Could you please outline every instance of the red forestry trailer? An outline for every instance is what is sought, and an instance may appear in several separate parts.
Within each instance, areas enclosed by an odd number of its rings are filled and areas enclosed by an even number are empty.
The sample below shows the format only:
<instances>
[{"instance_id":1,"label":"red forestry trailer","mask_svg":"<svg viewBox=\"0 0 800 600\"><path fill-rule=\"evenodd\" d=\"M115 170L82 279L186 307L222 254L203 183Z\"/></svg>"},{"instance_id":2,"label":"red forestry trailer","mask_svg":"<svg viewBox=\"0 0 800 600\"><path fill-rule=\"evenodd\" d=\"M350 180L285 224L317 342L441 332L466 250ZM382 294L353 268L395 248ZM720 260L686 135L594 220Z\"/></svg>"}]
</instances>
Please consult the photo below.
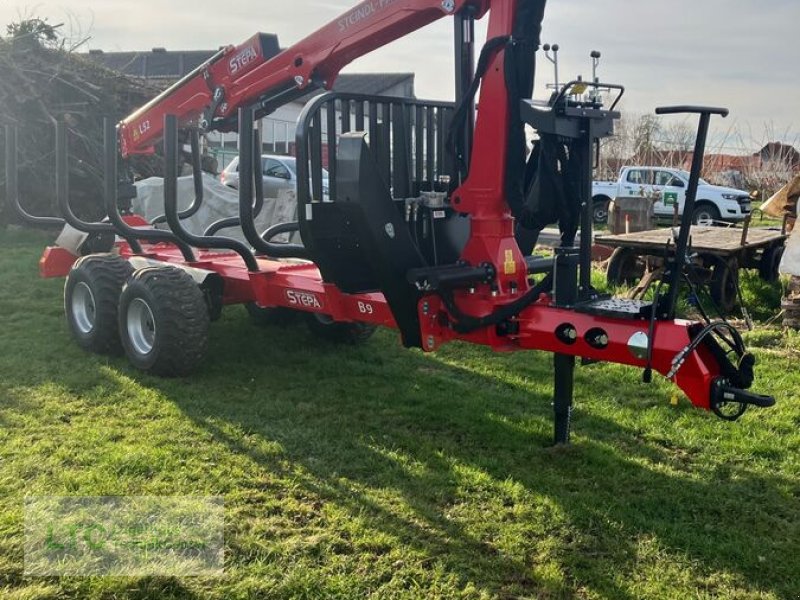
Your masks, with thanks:
<instances>
[{"instance_id":1,"label":"red forestry trailer","mask_svg":"<svg viewBox=\"0 0 800 600\"><path fill-rule=\"evenodd\" d=\"M351 343L366 339L377 325L398 328L404 346L429 352L454 339L487 346L497 351L542 350L555 353L555 442L568 443L576 360L617 362L642 369L648 382L654 370L672 380L696 406L733 421L749 406L772 407L775 399L751 393L754 361L736 330L726 322L676 320L677 297L690 267L689 217L675 234L673 258L652 302L615 299L600 294L591 286L592 180L594 153L600 139L612 135L623 86L577 80L561 86L546 103L531 100L545 0L366 0L311 36L282 51L275 36L259 34L237 47L228 47L118 125L107 120L104 199L108 220L96 223L82 222L69 207L66 125L56 125L58 203L62 218L36 217L25 212L17 195L16 133L7 130L8 198L26 220L41 225L65 225L84 234L77 254L57 245L46 250L39 266L44 277L66 277L65 308L70 330L80 346L92 352L112 352L121 346L135 367L164 376L186 376L199 365L206 351L209 325L228 304L246 304L258 318L276 319L290 311L304 314L314 334ZM308 103L297 126L298 220L258 231L254 219L263 206L261 146L254 121L315 88L330 89L340 70L354 59L448 15L455 20L456 101L450 103L326 93ZM239 215L216 223L201 234L188 230L184 222L203 203L199 135L211 131L239 131ZM166 163L164 216L149 223L129 210L135 191L125 160L135 154L151 153L162 142ZM659 114L698 113L700 124L684 216L692 213L710 118L727 110L697 107L659 108ZM191 145L196 198L190 207L178 210L177 187L180 145ZM548 260L529 256L538 231L555 221L560 225L563 243ZM475 61L474 21L488 15L488 36ZM278 234L300 232L302 244L276 243ZM323 154L330 164L329 190L323 195ZM230 227L240 228L247 243L220 234ZM526 147L526 124L538 133L532 152Z\"/></svg>"}]
</instances>

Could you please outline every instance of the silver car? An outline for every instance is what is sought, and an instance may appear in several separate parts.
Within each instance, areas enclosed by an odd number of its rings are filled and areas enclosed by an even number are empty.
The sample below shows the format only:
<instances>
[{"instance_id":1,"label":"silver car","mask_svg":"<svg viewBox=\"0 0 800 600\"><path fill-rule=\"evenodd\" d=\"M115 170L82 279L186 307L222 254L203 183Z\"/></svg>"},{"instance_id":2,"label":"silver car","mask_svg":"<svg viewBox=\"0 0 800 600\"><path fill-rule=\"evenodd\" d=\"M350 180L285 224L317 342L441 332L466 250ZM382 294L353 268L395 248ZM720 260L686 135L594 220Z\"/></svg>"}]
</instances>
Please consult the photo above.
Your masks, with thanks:
<instances>
[{"instance_id":1,"label":"silver car","mask_svg":"<svg viewBox=\"0 0 800 600\"><path fill-rule=\"evenodd\" d=\"M277 198L281 190L297 190L297 166L295 157L271 155L262 155L262 167L265 198ZM235 157L231 162L221 173L220 180L226 186L238 189L239 183L239 158ZM323 169L323 199L328 200L329 176L327 170Z\"/></svg>"}]
</instances>

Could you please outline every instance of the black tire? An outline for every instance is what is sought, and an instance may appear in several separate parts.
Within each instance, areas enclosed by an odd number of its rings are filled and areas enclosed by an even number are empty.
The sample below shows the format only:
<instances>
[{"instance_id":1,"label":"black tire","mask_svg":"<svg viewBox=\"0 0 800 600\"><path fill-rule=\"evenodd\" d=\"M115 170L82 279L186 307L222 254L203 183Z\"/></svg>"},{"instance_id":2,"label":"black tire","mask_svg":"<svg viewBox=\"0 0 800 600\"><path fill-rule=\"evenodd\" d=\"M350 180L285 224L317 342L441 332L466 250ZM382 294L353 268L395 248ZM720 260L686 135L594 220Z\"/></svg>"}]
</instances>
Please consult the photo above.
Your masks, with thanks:
<instances>
[{"instance_id":1,"label":"black tire","mask_svg":"<svg viewBox=\"0 0 800 600\"><path fill-rule=\"evenodd\" d=\"M779 245L766 248L759 262L759 275L762 280L769 283L776 283L780 277L779 267L784 253L784 245Z\"/></svg>"},{"instance_id":2,"label":"black tire","mask_svg":"<svg viewBox=\"0 0 800 600\"><path fill-rule=\"evenodd\" d=\"M738 265L733 262L729 262L722 259L716 259L713 264L711 277L709 285L709 290L712 300L725 316L733 312L737 304L738 294Z\"/></svg>"},{"instance_id":3,"label":"black tire","mask_svg":"<svg viewBox=\"0 0 800 600\"><path fill-rule=\"evenodd\" d=\"M118 324L118 306L123 286L133 270L129 262L121 257L110 254L96 254L79 258L74 264L66 280L64 292L64 306L67 322L72 336L80 347L87 351L102 354L119 354L122 349L119 336Z\"/></svg>"},{"instance_id":4,"label":"black tire","mask_svg":"<svg viewBox=\"0 0 800 600\"><path fill-rule=\"evenodd\" d=\"M610 199L601 197L593 198L593 219L595 224L600 225L604 225L608 224L609 209L610 203Z\"/></svg>"},{"instance_id":5,"label":"black tire","mask_svg":"<svg viewBox=\"0 0 800 600\"><path fill-rule=\"evenodd\" d=\"M119 328L122 345L129 360L138 369L165 377L185 376L193 372L203 359L207 349L210 320L209 310L202 292L191 276L179 269L167 266L159 267L148 267L138 270L130 277L121 294L119 308Z\"/></svg>"},{"instance_id":6,"label":"black tire","mask_svg":"<svg viewBox=\"0 0 800 600\"><path fill-rule=\"evenodd\" d=\"M260 307L254 303L246 303L245 307L250 317L254 324L265 327L272 326L287 326L296 322L298 317L298 312L288 308L278 307L270 308Z\"/></svg>"},{"instance_id":7,"label":"black tire","mask_svg":"<svg viewBox=\"0 0 800 600\"><path fill-rule=\"evenodd\" d=\"M630 286L636 284L639 279L644 275L644 267L635 251L629 248L617 248L613 253L609 261L607 271L607 281L609 286Z\"/></svg>"},{"instance_id":8,"label":"black tire","mask_svg":"<svg viewBox=\"0 0 800 600\"><path fill-rule=\"evenodd\" d=\"M334 343L357 345L366 342L374 333L377 327L368 323L358 322L336 322L328 316L314 313L307 313L305 316L307 325L311 333L318 337Z\"/></svg>"},{"instance_id":9,"label":"black tire","mask_svg":"<svg viewBox=\"0 0 800 600\"><path fill-rule=\"evenodd\" d=\"M720 221L721 217L719 210L716 206L707 202L702 202L695 207L692 216L692 223L695 225L708 222L713 223Z\"/></svg>"}]
</instances>

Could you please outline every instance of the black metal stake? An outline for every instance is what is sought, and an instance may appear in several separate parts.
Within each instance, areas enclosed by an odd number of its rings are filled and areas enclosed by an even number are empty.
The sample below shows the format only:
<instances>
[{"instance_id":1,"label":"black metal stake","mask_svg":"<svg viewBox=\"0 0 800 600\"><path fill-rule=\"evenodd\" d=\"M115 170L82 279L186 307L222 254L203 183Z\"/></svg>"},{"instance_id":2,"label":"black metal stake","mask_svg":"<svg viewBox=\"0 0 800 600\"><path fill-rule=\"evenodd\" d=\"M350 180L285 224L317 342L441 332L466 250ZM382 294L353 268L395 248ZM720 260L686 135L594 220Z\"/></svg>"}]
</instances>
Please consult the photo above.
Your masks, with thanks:
<instances>
[{"instance_id":1,"label":"black metal stake","mask_svg":"<svg viewBox=\"0 0 800 600\"><path fill-rule=\"evenodd\" d=\"M143 250L137 240L142 240L153 243L165 242L175 245L180 251L185 261L191 263L196 262L192 248L168 231L153 229L138 229L128 225L122 217L118 204L119 189L118 166L118 142L116 124L107 117L104 121L104 194L106 211L110 221L119 235L128 241L134 253L142 254Z\"/></svg>"},{"instance_id":2,"label":"black metal stake","mask_svg":"<svg viewBox=\"0 0 800 600\"><path fill-rule=\"evenodd\" d=\"M241 226L246 239L254 248L258 252L274 258L308 258L309 254L305 247L297 244L283 244L267 242L256 229L253 200L255 180L254 175L256 158L259 174L261 170L260 148L258 153L254 153L255 145L255 135L254 130L255 112L253 108L241 108L239 112L239 142L240 146L239 163L239 211ZM300 201L301 186L309 184L308 163L302 152L298 149L297 165L298 169L298 205L301 210L302 205ZM273 228L269 235L276 235ZM297 224L292 223L291 227L296 228ZM258 184L262 184L260 175Z\"/></svg>"},{"instance_id":3,"label":"black metal stake","mask_svg":"<svg viewBox=\"0 0 800 600\"><path fill-rule=\"evenodd\" d=\"M20 203L18 181L18 132L15 126L5 126L5 142L6 155L5 159L6 185L6 201L15 211L21 220L34 226L53 227L62 227L65 223L63 218L44 216L35 216L28 213Z\"/></svg>"},{"instance_id":4,"label":"black metal stake","mask_svg":"<svg viewBox=\"0 0 800 600\"><path fill-rule=\"evenodd\" d=\"M198 236L187 230L180 219L177 204L178 158L178 118L173 115L165 115L164 122L164 143L165 165L164 190L165 212L168 225L177 238L189 245L202 248L223 249L231 250L239 254L250 272L257 272L259 269L257 261L247 245L235 239L224 237ZM198 171L195 175L195 190L202 186L202 180L197 181L201 176ZM192 148L199 156L199 145Z\"/></svg>"}]
</instances>

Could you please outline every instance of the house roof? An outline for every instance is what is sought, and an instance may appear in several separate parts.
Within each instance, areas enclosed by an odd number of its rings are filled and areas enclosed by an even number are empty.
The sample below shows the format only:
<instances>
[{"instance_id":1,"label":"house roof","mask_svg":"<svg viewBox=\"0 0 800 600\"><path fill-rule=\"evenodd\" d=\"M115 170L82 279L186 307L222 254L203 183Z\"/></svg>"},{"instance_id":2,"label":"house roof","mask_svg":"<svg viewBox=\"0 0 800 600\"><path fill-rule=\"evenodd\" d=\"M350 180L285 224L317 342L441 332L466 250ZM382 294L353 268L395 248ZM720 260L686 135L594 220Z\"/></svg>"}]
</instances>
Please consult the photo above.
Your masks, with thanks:
<instances>
[{"instance_id":1,"label":"house roof","mask_svg":"<svg viewBox=\"0 0 800 600\"><path fill-rule=\"evenodd\" d=\"M414 73L351 73L339 75L333 84L333 91L345 93L368 95L381 95L390 90L405 83L409 83L409 89L403 96L414 97ZM315 90L297 100L301 102L306 102L311 98L323 92L320 90Z\"/></svg>"},{"instance_id":2,"label":"house roof","mask_svg":"<svg viewBox=\"0 0 800 600\"><path fill-rule=\"evenodd\" d=\"M758 169L761 165L761 159L757 156L721 154L707 154L705 157L705 172L737 171L743 173Z\"/></svg>"},{"instance_id":3,"label":"house roof","mask_svg":"<svg viewBox=\"0 0 800 600\"><path fill-rule=\"evenodd\" d=\"M779 142L770 142L755 155L766 161L776 161L786 162L795 167L800 166L800 153L797 149L790 145Z\"/></svg>"},{"instance_id":4,"label":"house roof","mask_svg":"<svg viewBox=\"0 0 800 600\"><path fill-rule=\"evenodd\" d=\"M127 52L106 52L95 50L89 51L89 58L111 69L128 75L153 79L175 80L191 72L214 55L217 51L170 51L160 48L155 48L148 52L131 51Z\"/></svg>"},{"instance_id":5,"label":"house roof","mask_svg":"<svg viewBox=\"0 0 800 600\"><path fill-rule=\"evenodd\" d=\"M214 55L217 50L197 51L168 51L162 48L155 48L151 51L105 52L93 49L89 53L89 58L111 69L128 75L171 82L176 80L191 72ZM380 95L405 83L409 84L402 95L414 97L414 73L359 73L357 74L341 74L334 83L333 91L369 95ZM322 92L314 89L298 101L305 102Z\"/></svg>"}]
</instances>

